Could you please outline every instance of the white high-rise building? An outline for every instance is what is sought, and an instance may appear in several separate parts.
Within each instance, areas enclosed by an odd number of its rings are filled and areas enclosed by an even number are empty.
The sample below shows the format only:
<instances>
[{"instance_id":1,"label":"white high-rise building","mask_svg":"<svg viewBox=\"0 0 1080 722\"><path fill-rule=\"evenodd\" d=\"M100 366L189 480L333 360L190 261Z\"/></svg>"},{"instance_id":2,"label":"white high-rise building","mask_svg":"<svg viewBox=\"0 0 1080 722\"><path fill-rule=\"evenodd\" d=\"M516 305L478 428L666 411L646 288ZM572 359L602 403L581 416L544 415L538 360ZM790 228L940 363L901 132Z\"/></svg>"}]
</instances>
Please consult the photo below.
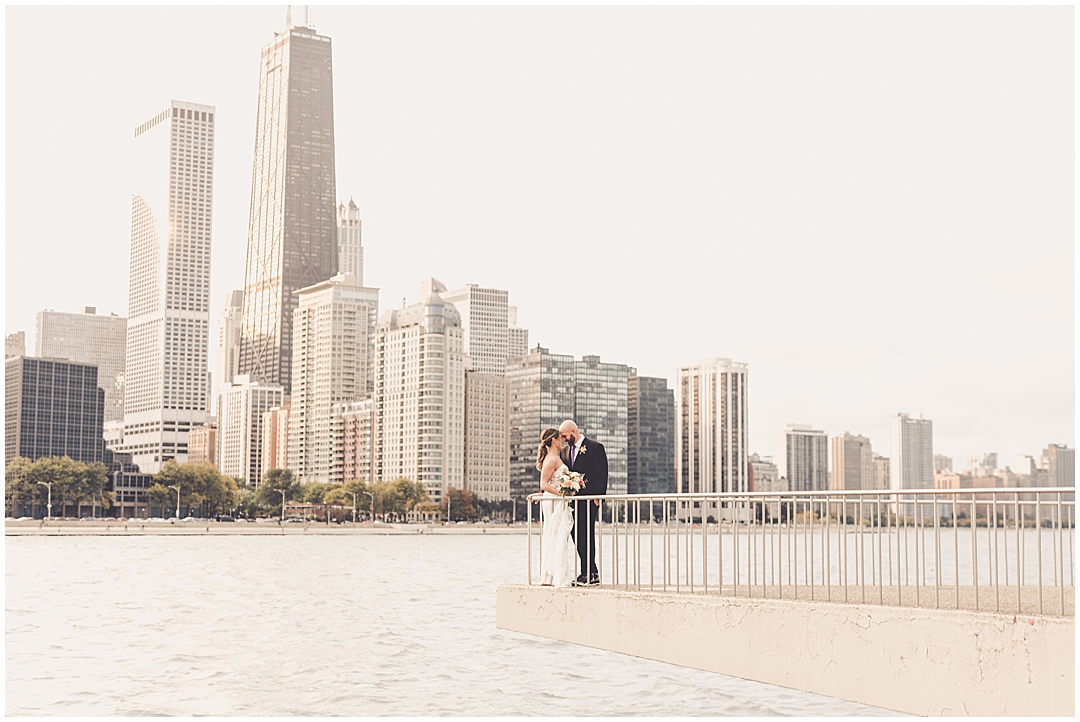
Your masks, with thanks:
<instances>
[{"instance_id":1,"label":"white high-rise building","mask_svg":"<svg viewBox=\"0 0 1080 722\"><path fill-rule=\"evenodd\" d=\"M292 389L289 422L289 467L301 481L329 482L332 478L335 459L333 405L357 401L367 395L370 385L372 333L378 313L378 289L357 286L353 275L339 274L328 280L297 291L299 305L293 316Z\"/></svg>"},{"instance_id":2,"label":"white high-rise building","mask_svg":"<svg viewBox=\"0 0 1080 722\"><path fill-rule=\"evenodd\" d=\"M98 366L98 383L105 393L104 423L122 421L124 417L124 372L127 326L127 319L114 314L98 316L94 307L86 306L81 313L67 313L50 310L38 311L36 319L35 355L40 358L66 359Z\"/></svg>"},{"instance_id":3,"label":"white high-rise building","mask_svg":"<svg viewBox=\"0 0 1080 722\"><path fill-rule=\"evenodd\" d=\"M229 292L223 309L219 317L218 332L218 347L215 377L219 385L228 384L239 374L239 359L242 322L243 290L234 290ZM215 401L216 409L220 409L220 401Z\"/></svg>"},{"instance_id":4,"label":"white high-rise building","mask_svg":"<svg viewBox=\"0 0 1080 722\"><path fill-rule=\"evenodd\" d=\"M774 448L774 459L781 477L787 480L787 486L790 491L820 491L829 489L828 456L828 440L824 431L813 429L811 425L797 424L788 424L776 434Z\"/></svg>"},{"instance_id":5,"label":"white high-rise building","mask_svg":"<svg viewBox=\"0 0 1080 722\"><path fill-rule=\"evenodd\" d=\"M513 358L523 356L529 354L529 333L527 329L519 327L517 320L518 310L516 306L508 306L508 358Z\"/></svg>"},{"instance_id":6,"label":"white high-rise building","mask_svg":"<svg viewBox=\"0 0 1080 722\"><path fill-rule=\"evenodd\" d=\"M1042 451L1041 465L1047 472L1047 482L1050 486L1061 487L1075 487L1075 450L1063 444L1052 444Z\"/></svg>"},{"instance_id":7,"label":"white high-rise building","mask_svg":"<svg viewBox=\"0 0 1080 722\"><path fill-rule=\"evenodd\" d=\"M364 250L362 244L362 223L359 209L351 198L347 206L339 203L337 220L338 244L338 273L354 275L356 285L362 286L364 274Z\"/></svg>"},{"instance_id":8,"label":"white high-rise building","mask_svg":"<svg viewBox=\"0 0 1080 722\"><path fill-rule=\"evenodd\" d=\"M376 340L375 403L375 480L392 481L401 477L424 484L433 500L440 503L448 487L464 488L465 371L468 359L464 353L460 316L454 305L444 301L437 291L432 291L418 304L384 313L379 321Z\"/></svg>"},{"instance_id":9,"label":"white high-rise building","mask_svg":"<svg viewBox=\"0 0 1080 722\"><path fill-rule=\"evenodd\" d=\"M890 488L895 490L904 489L934 489L934 482L932 432L932 421L921 417L915 419L904 413L897 413L891 418Z\"/></svg>"},{"instance_id":10,"label":"white high-rise building","mask_svg":"<svg viewBox=\"0 0 1080 722\"><path fill-rule=\"evenodd\" d=\"M748 466L748 406L747 387L748 365L721 358L702 360L696 365L677 368L676 398L675 457L677 490L684 493L715 492L743 492L749 489Z\"/></svg>"},{"instance_id":11,"label":"white high-rise building","mask_svg":"<svg viewBox=\"0 0 1080 722\"><path fill-rule=\"evenodd\" d=\"M460 315L464 338L464 349L470 360L470 370L482 374L504 376L509 352L508 333L508 291L481 287L476 284L469 284L465 287L452 291L439 292L444 301L453 304Z\"/></svg>"},{"instance_id":12,"label":"white high-rise building","mask_svg":"<svg viewBox=\"0 0 1080 722\"><path fill-rule=\"evenodd\" d=\"M217 440L218 447L217 458L218 467L222 474L241 479L249 485L257 486L262 481L264 462L263 445L264 441L263 426L266 412L282 404L284 389L279 385L265 385L253 380L249 375L238 375L231 384L221 384L221 390Z\"/></svg>"},{"instance_id":13,"label":"white high-rise building","mask_svg":"<svg viewBox=\"0 0 1080 722\"><path fill-rule=\"evenodd\" d=\"M125 372L123 448L144 473L156 473L167 459L186 460L188 430L207 421L207 375L215 107L173 100L166 108L135 129L129 295Z\"/></svg>"},{"instance_id":14,"label":"white high-rise building","mask_svg":"<svg viewBox=\"0 0 1080 722\"><path fill-rule=\"evenodd\" d=\"M493 501L510 500L509 439L507 381L505 376L467 371L465 379L466 394L465 431L465 488L484 500Z\"/></svg>"},{"instance_id":15,"label":"white high-rise building","mask_svg":"<svg viewBox=\"0 0 1080 722\"><path fill-rule=\"evenodd\" d=\"M832 464L829 488L835 490L874 490L874 475L873 454L870 441L867 437L851 434L845 431L843 435L832 437Z\"/></svg>"},{"instance_id":16,"label":"white high-rise building","mask_svg":"<svg viewBox=\"0 0 1080 722\"><path fill-rule=\"evenodd\" d=\"M1037 467L1037 463L1034 457L1027 455L1016 455L1010 469L1015 473L1021 475L1025 475L1030 477L1034 475Z\"/></svg>"},{"instance_id":17,"label":"white high-rise building","mask_svg":"<svg viewBox=\"0 0 1080 722\"><path fill-rule=\"evenodd\" d=\"M891 466L889 458L881 456L875 453L873 456L873 464L874 468L873 477L873 490L883 490L891 488L890 479L890 472Z\"/></svg>"}]
</instances>

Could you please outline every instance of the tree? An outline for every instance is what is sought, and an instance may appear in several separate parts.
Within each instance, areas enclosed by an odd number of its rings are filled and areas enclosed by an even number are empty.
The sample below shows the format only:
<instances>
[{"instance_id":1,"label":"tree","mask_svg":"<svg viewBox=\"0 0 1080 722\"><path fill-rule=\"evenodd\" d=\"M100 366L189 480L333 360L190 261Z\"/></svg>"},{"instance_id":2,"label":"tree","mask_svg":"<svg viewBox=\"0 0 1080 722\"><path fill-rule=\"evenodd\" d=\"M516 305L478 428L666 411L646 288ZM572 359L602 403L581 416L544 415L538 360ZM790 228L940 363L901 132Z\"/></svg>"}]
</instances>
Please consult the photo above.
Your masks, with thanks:
<instances>
[{"instance_id":1,"label":"tree","mask_svg":"<svg viewBox=\"0 0 1080 722\"><path fill-rule=\"evenodd\" d=\"M300 498L302 493L301 486L294 478L291 471L283 469L270 469L264 475L264 479L258 490L257 500L259 504L272 509L280 509L282 500L280 491L285 490L285 501L294 501Z\"/></svg>"},{"instance_id":2,"label":"tree","mask_svg":"<svg viewBox=\"0 0 1080 722\"><path fill-rule=\"evenodd\" d=\"M457 520L476 521L480 515L477 505L478 499L474 493L467 490L455 488L449 488L441 506L442 513L446 514L449 506L450 520Z\"/></svg>"},{"instance_id":3,"label":"tree","mask_svg":"<svg viewBox=\"0 0 1080 722\"><path fill-rule=\"evenodd\" d=\"M33 463L25 457L15 457L8 462L5 472L5 500L9 506L11 516L18 516L18 507L20 502L24 504L33 499L33 492L29 480L29 473Z\"/></svg>"},{"instance_id":4,"label":"tree","mask_svg":"<svg viewBox=\"0 0 1080 722\"><path fill-rule=\"evenodd\" d=\"M163 465L161 471L154 476L155 485L146 492L153 502L164 508L175 507L176 501L175 493L171 498L172 504L167 498L163 504L161 490L154 487L160 487L172 494L175 490L168 487L180 486L180 506L187 505L190 513L195 512L202 516L210 516L216 513L231 511L236 505L237 485L234 479L221 474L215 466L209 463L177 464L173 459Z\"/></svg>"},{"instance_id":5,"label":"tree","mask_svg":"<svg viewBox=\"0 0 1080 722\"><path fill-rule=\"evenodd\" d=\"M35 488L35 496L39 503L43 504L47 502L48 496L48 489L44 486L39 485L39 481L52 484L52 497L54 508L59 507L62 511L67 501L80 495L78 491L72 488L78 483L78 478L81 472L80 465L69 457L42 457L34 461L30 468L27 476L29 484Z\"/></svg>"}]
</instances>

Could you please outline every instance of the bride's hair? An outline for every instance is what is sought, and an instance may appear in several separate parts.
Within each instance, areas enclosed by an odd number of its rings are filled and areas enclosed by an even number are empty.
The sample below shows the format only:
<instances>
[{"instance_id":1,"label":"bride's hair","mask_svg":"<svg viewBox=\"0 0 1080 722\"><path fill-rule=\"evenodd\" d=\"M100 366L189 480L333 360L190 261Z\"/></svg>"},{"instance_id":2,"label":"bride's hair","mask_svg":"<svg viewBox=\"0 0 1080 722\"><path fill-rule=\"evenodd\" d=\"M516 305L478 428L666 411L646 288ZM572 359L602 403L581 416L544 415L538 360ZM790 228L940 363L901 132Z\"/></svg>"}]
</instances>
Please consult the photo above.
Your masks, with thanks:
<instances>
[{"instance_id":1,"label":"bride's hair","mask_svg":"<svg viewBox=\"0 0 1080 722\"><path fill-rule=\"evenodd\" d=\"M541 470L545 459L551 446L553 439L559 435L558 429L553 428L547 428L542 433L541 438L541 442L538 449L538 455L536 465L536 469Z\"/></svg>"}]
</instances>

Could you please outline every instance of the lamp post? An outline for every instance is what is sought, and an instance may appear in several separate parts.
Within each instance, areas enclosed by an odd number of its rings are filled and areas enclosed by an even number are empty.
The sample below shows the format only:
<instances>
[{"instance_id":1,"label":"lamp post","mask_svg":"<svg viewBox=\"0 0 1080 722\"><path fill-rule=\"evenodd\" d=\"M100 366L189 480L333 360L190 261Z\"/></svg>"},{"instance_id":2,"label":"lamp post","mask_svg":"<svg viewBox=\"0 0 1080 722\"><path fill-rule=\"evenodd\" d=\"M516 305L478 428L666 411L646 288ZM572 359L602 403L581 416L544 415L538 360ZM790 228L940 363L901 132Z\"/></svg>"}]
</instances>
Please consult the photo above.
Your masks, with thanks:
<instances>
[{"instance_id":1,"label":"lamp post","mask_svg":"<svg viewBox=\"0 0 1080 722\"><path fill-rule=\"evenodd\" d=\"M176 511L175 518L179 519L179 509L181 490L181 485L170 485L169 488L177 490L177 498Z\"/></svg>"},{"instance_id":2,"label":"lamp post","mask_svg":"<svg viewBox=\"0 0 1080 722\"><path fill-rule=\"evenodd\" d=\"M348 492L353 498L353 520L354 524L356 523L357 509L357 496L356 492L352 492Z\"/></svg>"},{"instance_id":3,"label":"lamp post","mask_svg":"<svg viewBox=\"0 0 1080 722\"><path fill-rule=\"evenodd\" d=\"M512 513L510 523L513 524L516 520L516 496L512 500Z\"/></svg>"},{"instance_id":4,"label":"lamp post","mask_svg":"<svg viewBox=\"0 0 1080 722\"><path fill-rule=\"evenodd\" d=\"M448 487L447 492L447 523L450 523L451 501L451 497L450 490Z\"/></svg>"},{"instance_id":5,"label":"lamp post","mask_svg":"<svg viewBox=\"0 0 1080 722\"><path fill-rule=\"evenodd\" d=\"M278 489L279 493L281 493L282 497L282 506L281 519L281 523L284 523L285 519L285 513L286 489Z\"/></svg>"},{"instance_id":6,"label":"lamp post","mask_svg":"<svg viewBox=\"0 0 1080 722\"><path fill-rule=\"evenodd\" d=\"M370 511L372 525L374 522L374 496L372 492L364 491L359 492L368 495L370 498L370 505L371 503Z\"/></svg>"},{"instance_id":7,"label":"lamp post","mask_svg":"<svg viewBox=\"0 0 1080 722\"><path fill-rule=\"evenodd\" d=\"M46 486L48 491L48 500L47 504L48 514L47 518L51 519L52 515L51 491L51 487L54 482L46 482L38 481L37 484Z\"/></svg>"}]
</instances>

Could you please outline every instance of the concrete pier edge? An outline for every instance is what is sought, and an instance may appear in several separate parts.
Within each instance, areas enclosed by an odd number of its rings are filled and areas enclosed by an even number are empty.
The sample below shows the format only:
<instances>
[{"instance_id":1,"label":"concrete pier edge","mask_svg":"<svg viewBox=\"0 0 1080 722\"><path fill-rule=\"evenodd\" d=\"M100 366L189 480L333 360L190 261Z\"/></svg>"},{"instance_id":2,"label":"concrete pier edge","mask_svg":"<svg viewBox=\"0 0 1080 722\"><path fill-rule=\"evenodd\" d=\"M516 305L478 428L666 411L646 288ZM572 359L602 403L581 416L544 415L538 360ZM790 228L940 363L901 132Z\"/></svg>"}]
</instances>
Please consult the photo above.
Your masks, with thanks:
<instances>
[{"instance_id":1,"label":"concrete pier edge","mask_svg":"<svg viewBox=\"0 0 1080 722\"><path fill-rule=\"evenodd\" d=\"M499 628L791 688L917 715L1012 716L1074 716L1074 618L826 602L740 598L712 595L508 585L497 590L497 624Z\"/></svg>"}]
</instances>

